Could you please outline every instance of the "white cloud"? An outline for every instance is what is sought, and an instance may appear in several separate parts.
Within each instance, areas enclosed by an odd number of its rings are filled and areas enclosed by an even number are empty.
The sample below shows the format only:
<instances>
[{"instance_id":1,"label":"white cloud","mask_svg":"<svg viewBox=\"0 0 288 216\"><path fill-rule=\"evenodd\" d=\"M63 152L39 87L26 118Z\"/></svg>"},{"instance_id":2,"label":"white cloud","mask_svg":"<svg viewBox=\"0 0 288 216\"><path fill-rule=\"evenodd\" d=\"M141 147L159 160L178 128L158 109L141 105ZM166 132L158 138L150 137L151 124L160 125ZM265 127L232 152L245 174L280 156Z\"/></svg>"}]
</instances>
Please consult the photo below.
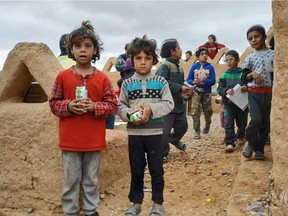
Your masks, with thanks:
<instances>
[{"instance_id":1,"label":"white cloud","mask_svg":"<svg viewBox=\"0 0 288 216\"><path fill-rule=\"evenodd\" d=\"M59 54L58 42L61 34L70 32L80 25L83 20L90 20L104 43L104 49L101 60L96 64L101 70L107 59L107 57L116 56L124 51L124 45L135 37L147 34L149 37L157 40L159 47L163 40L171 37L177 38L184 52L189 49L193 51L201 44L205 43L209 34L215 34L219 42L224 44L228 47L236 50L241 53L245 50L248 45L246 38L246 31L252 25L258 23L264 25L268 31L272 23L272 16L271 1L224 1L130 1L36 1L0 1L1 38L0 45L0 70L8 53L19 42L42 42L48 45L55 55Z\"/></svg>"}]
</instances>

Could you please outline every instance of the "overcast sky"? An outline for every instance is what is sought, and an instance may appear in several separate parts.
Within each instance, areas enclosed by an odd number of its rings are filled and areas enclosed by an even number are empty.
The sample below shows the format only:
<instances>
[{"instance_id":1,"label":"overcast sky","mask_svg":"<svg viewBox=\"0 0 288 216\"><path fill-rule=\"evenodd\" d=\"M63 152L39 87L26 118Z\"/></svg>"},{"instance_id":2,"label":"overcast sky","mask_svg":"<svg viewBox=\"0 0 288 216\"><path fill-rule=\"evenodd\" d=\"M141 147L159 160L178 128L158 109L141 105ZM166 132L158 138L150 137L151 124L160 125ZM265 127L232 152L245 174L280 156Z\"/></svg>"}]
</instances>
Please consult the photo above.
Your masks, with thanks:
<instances>
[{"instance_id":1,"label":"overcast sky","mask_svg":"<svg viewBox=\"0 0 288 216\"><path fill-rule=\"evenodd\" d=\"M272 25L272 9L270 0L244 1L202 1L119 1L18 1L0 1L0 18L1 22L0 53L0 71L2 68L8 53L19 42L42 42L48 45L55 55L59 56L59 42L60 36L64 33L69 33L76 28L80 26L83 20L90 20L96 31L104 43L104 50L101 55L101 59L95 65L101 70L108 58L112 56L117 56L124 52L124 45L135 37L142 37L145 33L149 37L157 40L159 49L163 40L170 38L177 38L183 51L183 59L185 51L190 50L195 51L198 46L206 42L209 34L215 34L219 43L225 44L228 48L237 50L241 55L249 45L246 39L246 32L249 27L254 24L262 24L268 30Z\"/></svg>"}]
</instances>

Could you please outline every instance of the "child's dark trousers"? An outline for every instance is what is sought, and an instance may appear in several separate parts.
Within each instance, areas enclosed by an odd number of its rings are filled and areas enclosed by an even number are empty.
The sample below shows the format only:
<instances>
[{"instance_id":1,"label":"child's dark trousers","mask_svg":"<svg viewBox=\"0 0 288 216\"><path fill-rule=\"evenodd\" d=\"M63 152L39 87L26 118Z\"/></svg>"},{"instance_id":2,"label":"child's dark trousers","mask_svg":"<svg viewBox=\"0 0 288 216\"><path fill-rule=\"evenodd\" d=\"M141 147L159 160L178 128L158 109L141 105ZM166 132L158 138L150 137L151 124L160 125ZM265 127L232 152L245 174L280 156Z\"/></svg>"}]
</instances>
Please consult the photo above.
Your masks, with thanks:
<instances>
[{"instance_id":1,"label":"child's dark trousers","mask_svg":"<svg viewBox=\"0 0 288 216\"><path fill-rule=\"evenodd\" d=\"M163 167L162 144L162 135L155 135L143 136L129 135L128 138L129 151L129 155L131 174L131 179L129 197L130 201L134 203L142 203L144 196L144 191L143 193L144 185L144 171L148 161L148 166L151 177L152 187L152 199L155 203L162 204L164 200L163 201L164 179L163 177L164 173Z\"/></svg>"}]
</instances>

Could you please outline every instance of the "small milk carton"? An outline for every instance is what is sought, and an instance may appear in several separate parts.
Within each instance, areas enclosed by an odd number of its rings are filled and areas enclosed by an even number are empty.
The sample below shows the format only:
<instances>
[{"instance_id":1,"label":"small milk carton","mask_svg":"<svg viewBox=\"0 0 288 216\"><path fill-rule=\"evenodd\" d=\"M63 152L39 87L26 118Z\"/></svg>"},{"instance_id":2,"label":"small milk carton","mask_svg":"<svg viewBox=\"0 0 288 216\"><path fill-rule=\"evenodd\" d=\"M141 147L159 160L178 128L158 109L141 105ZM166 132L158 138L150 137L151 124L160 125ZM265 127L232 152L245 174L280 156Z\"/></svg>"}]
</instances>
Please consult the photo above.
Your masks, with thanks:
<instances>
[{"instance_id":1,"label":"small milk carton","mask_svg":"<svg viewBox=\"0 0 288 216\"><path fill-rule=\"evenodd\" d=\"M140 110L133 112L130 116L130 121L133 122L138 122L142 119L143 111L144 110Z\"/></svg>"},{"instance_id":2,"label":"small milk carton","mask_svg":"<svg viewBox=\"0 0 288 216\"><path fill-rule=\"evenodd\" d=\"M87 90L85 86L77 86L75 91L76 93L76 99L82 100L81 99L87 98Z\"/></svg>"}]
</instances>

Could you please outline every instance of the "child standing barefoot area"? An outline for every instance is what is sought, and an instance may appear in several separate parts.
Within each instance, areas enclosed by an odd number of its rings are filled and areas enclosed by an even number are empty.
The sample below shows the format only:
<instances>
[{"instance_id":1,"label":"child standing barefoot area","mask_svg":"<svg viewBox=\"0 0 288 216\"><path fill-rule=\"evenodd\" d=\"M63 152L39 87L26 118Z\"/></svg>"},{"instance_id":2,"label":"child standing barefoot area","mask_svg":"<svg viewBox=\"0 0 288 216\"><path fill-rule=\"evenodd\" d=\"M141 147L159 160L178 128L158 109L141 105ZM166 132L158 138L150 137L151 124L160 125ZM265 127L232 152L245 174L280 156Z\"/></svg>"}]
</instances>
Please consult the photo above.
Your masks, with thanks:
<instances>
[{"instance_id":1,"label":"child standing barefoot area","mask_svg":"<svg viewBox=\"0 0 288 216\"><path fill-rule=\"evenodd\" d=\"M155 51L157 46L156 41L145 36L142 38L136 38L132 40L131 45L128 51L131 56L131 60L136 72L132 77L123 81L120 93L118 111L119 115L122 120L128 122L127 126L129 153L131 176L129 199L134 204L130 206L125 213L125 216L134 216L139 214L141 210L141 206L144 196L144 172L147 162L152 181L152 199L154 203L150 213L151 216L165 216L165 211L162 205L164 201L163 197L164 183L163 157L162 150L163 117L173 110L174 104L167 81L162 77L153 74L151 71L152 66L158 62L157 55Z\"/></svg>"},{"instance_id":2,"label":"child standing barefoot area","mask_svg":"<svg viewBox=\"0 0 288 216\"><path fill-rule=\"evenodd\" d=\"M76 65L62 71L58 74L54 83L49 103L52 113L59 118L59 147L62 151L62 158L64 173L64 186L62 196L62 206L65 214L69 216L78 216L80 209L79 203L80 187L82 187L83 194L82 198L83 205L83 209L85 216L98 216L97 209L99 200L98 185L98 173L100 162L100 151L106 149L105 130L105 118L115 112L117 108L117 99L110 81L106 75L91 65L90 63L100 59L100 53L102 50L102 42L95 33L93 27L89 21L83 21L81 27L71 32L68 41L68 53L69 57L76 61Z\"/></svg>"},{"instance_id":3,"label":"child standing barefoot area","mask_svg":"<svg viewBox=\"0 0 288 216\"><path fill-rule=\"evenodd\" d=\"M238 143L244 144L245 130L247 125L248 107L243 111L236 105L225 96L234 94L233 88L238 84L242 85L241 90L243 92L247 91L247 87L241 79L242 69L238 67L239 58L239 54L234 50L229 50L225 56L225 60L228 70L221 75L219 79L219 84L217 90L218 94L222 97L222 101L224 105L224 119L225 137L224 141L226 146L226 152L230 152L234 151L236 139L238 139ZM238 128L237 135L235 133L234 124L235 120Z\"/></svg>"},{"instance_id":4,"label":"child standing barefoot area","mask_svg":"<svg viewBox=\"0 0 288 216\"><path fill-rule=\"evenodd\" d=\"M264 160L265 156L264 147L270 131L270 116L272 95L273 73L273 67L274 51L268 48L265 43L266 37L265 28L261 25L254 25L247 30L247 39L249 42L251 47L256 50L244 60L243 67L250 70L243 74L241 78L244 82L248 83L248 98L250 109L250 115L251 119L246 130L246 139L248 143L244 148L242 153L244 157L248 158L252 157L254 151L255 153L255 160Z\"/></svg>"}]
</instances>

